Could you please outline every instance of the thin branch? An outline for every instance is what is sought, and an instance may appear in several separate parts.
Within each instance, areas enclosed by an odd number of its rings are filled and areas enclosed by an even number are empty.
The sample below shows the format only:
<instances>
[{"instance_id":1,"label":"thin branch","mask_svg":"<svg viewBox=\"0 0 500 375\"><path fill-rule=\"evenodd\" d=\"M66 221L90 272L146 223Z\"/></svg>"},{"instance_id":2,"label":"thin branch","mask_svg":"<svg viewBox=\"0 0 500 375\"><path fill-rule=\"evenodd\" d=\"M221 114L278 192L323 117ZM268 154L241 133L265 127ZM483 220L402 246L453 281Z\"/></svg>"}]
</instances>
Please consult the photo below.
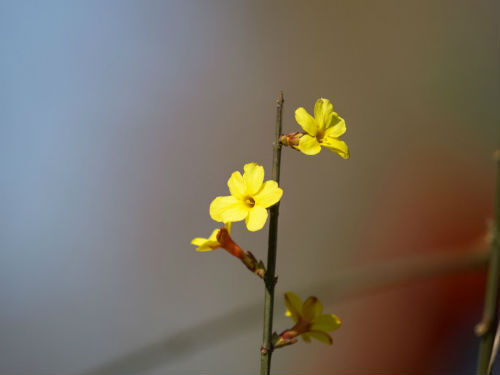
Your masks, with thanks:
<instances>
[{"instance_id":1,"label":"thin branch","mask_svg":"<svg viewBox=\"0 0 500 375\"><path fill-rule=\"evenodd\" d=\"M273 317L274 301L274 292L276 280L275 272L277 249L278 223L279 209L279 202L270 208L270 220L268 246L267 269L265 276L265 293L264 314L263 343L261 349L261 375L267 375L270 373L271 359L273 351L272 342ZM281 91L277 101L275 128L275 137L273 145L273 160L272 177L279 185L280 175L281 153L281 145L279 139L281 135L282 125L282 110L284 99Z\"/></svg>"}]
</instances>

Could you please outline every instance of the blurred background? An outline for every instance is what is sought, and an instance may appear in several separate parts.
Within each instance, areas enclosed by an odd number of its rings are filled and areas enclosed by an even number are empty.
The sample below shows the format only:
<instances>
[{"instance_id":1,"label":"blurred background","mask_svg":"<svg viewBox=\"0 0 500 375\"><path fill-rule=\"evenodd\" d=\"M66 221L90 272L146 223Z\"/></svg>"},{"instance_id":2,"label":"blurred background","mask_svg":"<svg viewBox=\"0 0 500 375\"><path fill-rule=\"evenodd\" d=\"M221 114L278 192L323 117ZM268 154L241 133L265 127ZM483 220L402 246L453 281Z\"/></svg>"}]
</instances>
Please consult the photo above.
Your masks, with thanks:
<instances>
[{"instance_id":1,"label":"blurred background","mask_svg":"<svg viewBox=\"0 0 500 375\"><path fill-rule=\"evenodd\" d=\"M274 354L273 373L300 374L422 373L471 374L476 362L477 342L472 329L481 317L484 273L481 268L354 294L345 292L374 266L386 265L395 260L446 253L451 255L474 248L483 237L492 211L495 168L491 153L500 145L500 85L499 6L497 1L176 1L0 1L0 208L0 374L257 374L261 339L263 285L226 252L196 253L190 239L209 234L215 227L207 212L212 198L227 194L226 182L231 173L251 161L264 165L270 177L276 96L284 90L284 132L300 130L292 114L301 105L311 112L318 97L330 98L336 111L346 119L351 158L346 161L325 150L313 158L288 149L283 149L281 184L284 190L279 226L278 271L275 329L281 331L291 324L284 315L283 292L294 289L304 298L313 293L325 302L325 309L340 316L344 326L333 334L334 346L299 343ZM249 234L242 224L235 225L234 239L261 259L266 257L267 229Z\"/></svg>"}]
</instances>

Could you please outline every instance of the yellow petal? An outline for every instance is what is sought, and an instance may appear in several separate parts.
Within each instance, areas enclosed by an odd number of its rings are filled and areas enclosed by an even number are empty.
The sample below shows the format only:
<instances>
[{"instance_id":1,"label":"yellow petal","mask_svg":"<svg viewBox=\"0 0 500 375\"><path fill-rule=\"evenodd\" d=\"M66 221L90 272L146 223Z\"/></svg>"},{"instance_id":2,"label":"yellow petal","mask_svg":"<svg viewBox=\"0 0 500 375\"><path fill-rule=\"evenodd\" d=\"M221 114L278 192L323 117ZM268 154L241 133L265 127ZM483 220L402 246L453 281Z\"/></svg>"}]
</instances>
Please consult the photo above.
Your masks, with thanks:
<instances>
[{"instance_id":1,"label":"yellow petal","mask_svg":"<svg viewBox=\"0 0 500 375\"><path fill-rule=\"evenodd\" d=\"M243 179L245 183L246 187L246 193L252 196L258 192L261 188L263 183L264 177L264 168L256 163L249 163L244 166L244 170Z\"/></svg>"},{"instance_id":2,"label":"yellow petal","mask_svg":"<svg viewBox=\"0 0 500 375\"><path fill-rule=\"evenodd\" d=\"M261 190L254 196L255 204L262 207L267 208L273 205L278 202L281 198L283 193L282 189L278 187L278 184L274 181L270 180L265 182L262 186Z\"/></svg>"},{"instance_id":3,"label":"yellow petal","mask_svg":"<svg viewBox=\"0 0 500 375\"><path fill-rule=\"evenodd\" d=\"M209 239L197 237L197 238L192 239L191 244L198 246L195 251L211 251L216 249L220 247L220 245L217 241L213 241ZM216 232L218 231L217 229Z\"/></svg>"},{"instance_id":4,"label":"yellow petal","mask_svg":"<svg viewBox=\"0 0 500 375\"><path fill-rule=\"evenodd\" d=\"M318 129L324 129L329 126L333 115L333 107L330 101L324 98L319 98L316 102L314 110L314 115L316 120L318 124Z\"/></svg>"},{"instance_id":5,"label":"yellow petal","mask_svg":"<svg viewBox=\"0 0 500 375\"><path fill-rule=\"evenodd\" d=\"M340 137L342 135L346 132L346 127L345 120L339 116L334 116L333 120L330 126L326 129L325 133L325 137L336 138Z\"/></svg>"},{"instance_id":6,"label":"yellow petal","mask_svg":"<svg viewBox=\"0 0 500 375\"><path fill-rule=\"evenodd\" d=\"M306 333L311 337L314 338L319 341L320 341L329 345L332 345L332 339L329 334L325 333L327 332L317 331L310 331Z\"/></svg>"},{"instance_id":7,"label":"yellow petal","mask_svg":"<svg viewBox=\"0 0 500 375\"><path fill-rule=\"evenodd\" d=\"M340 319L336 315L332 314L324 314L319 316L314 319L311 326L311 330L314 330L328 332L333 331L339 328L341 324Z\"/></svg>"},{"instance_id":8,"label":"yellow petal","mask_svg":"<svg viewBox=\"0 0 500 375\"><path fill-rule=\"evenodd\" d=\"M318 128L318 126L314 118L302 107L299 107L295 112L295 118L297 122L309 135L314 136L316 135Z\"/></svg>"},{"instance_id":9,"label":"yellow petal","mask_svg":"<svg viewBox=\"0 0 500 375\"><path fill-rule=\"evenodd\" d=\"M261 206L256 206L250 209L249 213L246 219L246 226L249 231L257 231L261 229L265 225L268 215L267 209Z\"/></svg>"},{"instance_id":10,"label":"yellow petal","mask_svg":"<svg viewBox=\"0 0 500 375\"><path fill-rule=\"evenodd\" d=\"M232 196L226 196L222 197L218 197L213 200L210 205L210 215L213 220L221 222L231 222L243 220L248 214L248 210L242 201L238 200Z\"/></svg>"},{"instance_id":11,"label":"yellow petal","mask_svg":"<svg viewBox=\"0 0 500 375\"><path fill-rule=\"evenodd\" d=\"M207 238L203 238L197 237L198 238L194 238L191 242L191 244L196 246L200 246L209 240Z\"/></svg>"},{"instance_id":12,"label":"yellow petal","mask_svg":"<svg viewBox=\"0 0 500 375\"><path fill-rule=\"evenodd\" d=\"M310 136L306 134L300 138L299 144L297 148L303 153L307 155L314 155L318 154L321 150L320 144L318 142L315 137Z\"/></svg>"},{"instance_id":13,"label":"yellow petal","mask_svg":"<svg viewBox=\"0 0 500 375\"><path fill-rule=\"evenodd\" d=\"M331 151L338 154L340 156L345 159L348 159L350 155L349 150L347 144L343 141L333 138L325 137L322 142L321 145L327 148Z\"/></svg>"},{"instance_id":14,"label":"yellow petal","mask_svg":"<svg viewBox=\"0 0 500 375\"><path fill-rule=\"evenodd\" d=\"M309 321L307 322L312 322L317 316L321 315L323 308L322 304L317 297L311 296L304 302L303 307L302 313L305 320Z\"/></svg>"},{"instance_id":15,"label":"yellow petal","mask_svg":"<svg viewBox=\"0 0 500 375\"><path fill-rule=\"evenodd\" d=\"M215 250L219 248L220 248L220 244L216 241L208 241L197 248L196 247L196 251L201 252L205 252Z\"/></svg>"},{"instance_id":16,"label":"yellow petal","mask_svg":"<svg viewBox=\"0 0 500 375\"><path fill-rule=\"evenodd\" d=\"M289 291L284 294L285 303L287 310L288 316L291 316L295 323L297 322L302 314L302 302L300 298L294 293L290 291Z\"/></svg>"},{"instance_id":17,"label":"yellow petal","mask_svg":"<svg viewBox=\"0 0 500 375\"><path fill-rule=\"evenodd\" d=\"M219 231L219 229L215 229L211 234L208 239L209 241L213 241L217 242L217 235Z\"/></svg>"},{"instance_id":18,"label":"yellow petal","mask_svg":"<svg viewBox=\"0 0 500 375\"><path fill-rule=\"evenodd\" d=\"M230 191L231 195L241 200L242 199L247 195L246 192L245 183L241 174L239 171L237 171L233 173L229 179L227 184Z\"/></svg>"}]
</instances>

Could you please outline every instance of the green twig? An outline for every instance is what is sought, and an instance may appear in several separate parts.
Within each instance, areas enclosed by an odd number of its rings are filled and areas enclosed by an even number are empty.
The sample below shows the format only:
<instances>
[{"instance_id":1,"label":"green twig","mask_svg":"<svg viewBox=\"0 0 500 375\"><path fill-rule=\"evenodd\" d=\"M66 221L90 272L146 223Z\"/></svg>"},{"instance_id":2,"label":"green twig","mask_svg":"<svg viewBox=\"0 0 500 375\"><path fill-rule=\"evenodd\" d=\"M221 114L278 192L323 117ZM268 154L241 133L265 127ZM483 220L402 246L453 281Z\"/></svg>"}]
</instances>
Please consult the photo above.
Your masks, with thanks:
<instances>
[{"instance_id":1,"label":"green twig","mask_svg":"<svg viewBox=\"0 0 500 375\"><path fill-rule=\"evenodd\" d=\"M276 281L275 271L277 246L279 202L270 208L270 220L268 244L267 270L265 276L265 299L264 314L263 343L261 349L261 375L267 375L270 373L271 359L273 351L272 340L274 296L274 289ZM281 135L282 123L282 118L283 94L281 91L277 101L276 113L275 132L275 137L273 145L273 158L272 179L279 184L280 176L281 150L281 145L279 139Z\"/></svg>"},{"instance_id":2,"label":"green twig","mask_svg":"<svg viewBox=\"0 0 500 375\"><path fill-rule=\"evenodd\" d=\"M495 219L492 227L490 256L484 302L483 319L476 327L476 332L480 337L478 363L476 375L487 375L490 370L490 361L495 334L498 324L498 298L499 282L500 260L500 240L499 236L500 230L500 150L495 153L497 165L497 174L495 204Z\"/></svg>"}]
</instances>

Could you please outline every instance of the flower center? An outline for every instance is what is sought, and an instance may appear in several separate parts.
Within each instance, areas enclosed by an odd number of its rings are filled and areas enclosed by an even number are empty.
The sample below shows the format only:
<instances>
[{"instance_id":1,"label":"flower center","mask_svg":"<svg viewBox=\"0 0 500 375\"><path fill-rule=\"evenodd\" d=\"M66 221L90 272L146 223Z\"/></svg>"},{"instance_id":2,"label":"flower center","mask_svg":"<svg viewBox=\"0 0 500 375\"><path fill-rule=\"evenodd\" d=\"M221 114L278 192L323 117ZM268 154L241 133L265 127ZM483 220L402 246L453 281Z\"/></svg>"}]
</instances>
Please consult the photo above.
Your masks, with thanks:
<instances>
[{"instance_id":1,"label":"flower center","mask_svg":"<svg viewBox=\"0 0 500 375\"><path fill-rule=\"evenodd\" d=\"M246 197L244 200L244 202L249 208L253 208L255 205L255 200L251 197Z\"/></svg>"},{"instance_id":2,"label":"flower center","mask_svg":"<svg viewBox=\"0 0 500 375\"><path fill-rule=\"evenodd\" d=\"M322 140L324 136L324 130L319 130L316 135L316 137L317 141L321 143Z\"/></svg>"}]
</instances>

